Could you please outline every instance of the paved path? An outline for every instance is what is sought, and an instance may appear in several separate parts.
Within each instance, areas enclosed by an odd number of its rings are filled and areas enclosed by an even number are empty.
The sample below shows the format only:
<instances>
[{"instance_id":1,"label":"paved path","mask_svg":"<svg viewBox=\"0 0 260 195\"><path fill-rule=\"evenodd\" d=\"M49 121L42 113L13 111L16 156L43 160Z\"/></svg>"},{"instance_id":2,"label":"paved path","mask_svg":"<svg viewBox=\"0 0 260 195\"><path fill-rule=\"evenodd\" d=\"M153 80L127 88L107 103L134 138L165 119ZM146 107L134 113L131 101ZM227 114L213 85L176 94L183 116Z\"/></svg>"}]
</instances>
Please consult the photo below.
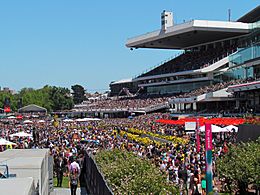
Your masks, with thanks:
<instances>
[{"instance_id":1,"label":"paved path","mask_svg":"<svg viewBox=\"0 0 260 195\"><path fill-rule=\"evenodd\" d=\"M54 191L49 194L51 195L70 195L70 189L68 188L54 188ZM87 193L82 192L81 194L81 189L79 188L77 188L77 190L76 194L79 195L87 195Z\"/></svg>"}]
</instances>

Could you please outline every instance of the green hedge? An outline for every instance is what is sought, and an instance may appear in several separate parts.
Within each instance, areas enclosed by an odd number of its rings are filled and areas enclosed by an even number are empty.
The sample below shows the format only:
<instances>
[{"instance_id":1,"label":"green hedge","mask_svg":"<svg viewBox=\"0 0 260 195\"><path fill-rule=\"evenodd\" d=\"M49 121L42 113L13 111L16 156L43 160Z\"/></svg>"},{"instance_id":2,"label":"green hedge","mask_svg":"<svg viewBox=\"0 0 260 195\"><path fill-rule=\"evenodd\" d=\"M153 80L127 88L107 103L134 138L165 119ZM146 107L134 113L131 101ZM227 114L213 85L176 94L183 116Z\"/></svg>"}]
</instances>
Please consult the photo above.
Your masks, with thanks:
<instances>
[{"instance_id":1,"label":"green hedge","mask_svg":"<svg viewBox=\"0 0 260 195\"><path fill-rule=\"evenodd\" d=\"M132 153L127 152L118 150L111 151L102 151L95 156L95 159L110 187L115 194L170 194L178 194L177 188L172 184L167 183L166 176L161 173L158 167L154 165L146 159L139 158Z\"/></svg>"}]
</instances>

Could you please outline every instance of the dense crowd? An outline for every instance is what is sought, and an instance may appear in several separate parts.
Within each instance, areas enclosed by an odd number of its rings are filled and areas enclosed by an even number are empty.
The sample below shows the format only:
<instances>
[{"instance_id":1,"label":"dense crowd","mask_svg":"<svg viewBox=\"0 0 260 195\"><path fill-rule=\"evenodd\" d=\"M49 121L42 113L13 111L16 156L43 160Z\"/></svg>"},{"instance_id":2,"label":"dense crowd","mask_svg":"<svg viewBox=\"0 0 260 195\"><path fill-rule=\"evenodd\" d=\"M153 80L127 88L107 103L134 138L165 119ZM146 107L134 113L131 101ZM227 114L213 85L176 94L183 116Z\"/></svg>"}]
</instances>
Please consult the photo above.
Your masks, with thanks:
<instances>
[{"instance_id":1,"label":"dense crowd","mask_svg":"<svg viewBox=\"0 0 260 195\"><path fill-rule=\"evenodd\" d=\"M203 49L199 51L187 51L179 56L173 59L154 69L148 72L141 75L140 77L149 76L154 75L171 73L183 71L194 70L206 67L213 63L218 61L232 53L236 51L236 47L234 45L230 46L229 45L225 47L219 47L213 48Z\"/></svg>"},{"instance_id":2,"label":"dense crowd","mask_svg":"<svg viewBox=\"0 0 260 195\"><path fill-rule=\"evenodd\" d=\"M183 94L178 96L178 98L182 98L195 97L203 94L217 91L228 87L229 86L241 84L253 81L254 79L252 78L248 78L250 79L238 79L225 82L218 83L210 85L203 87L200 88L192 91L188 93Z\"/></svg>"},{"instance_id":3,"label":"dense crowd","mask_svg":"<svg viewBox=\"0 0 260 195\"><path fill-rule=\"evenodd\" d=\"M131 111L149 107L152 106L161 104L166 102L168 98L166 97L162 97L158 98L127 98L109 99L101 100L91 101L86 104L77 105L75 108L80 109L90 110L93 109L114 109L112 110L119 109L123 109Z\"/></svg>"},{"instance_id":4,"label":"dense crowd","mask_svg":"<svg viewBox=\"0 0 260 195\"><path fill-rule=\"evenodd\" d=\"M63 176L69 175L70 178L73 179L73 174L69 174L72 166L77 166L80 173L85 151L95 155L100 150L106 149L111 150L117 148L129 151L134 153L141 158L149 158L162 172L162 174L167 174L169 182L175 183L183 190L187 190L192 194L199 190L202 193L201 181L205 180L205 156L204 139L201 135L201 148L199 152L196 151L194 134L185 135L184 126L173 126L156 123L155 120L159 118L169 118L168 114L159 114L144 115L131 119L108 119L100 121L79 123L78 122L66 123L61 121L57 127L54 127L52 121L46 119L44 123L34 119L33 124L25 124L16 120L1 120L0 125L0 133L2 138L15 142L17 145L12 148L49 148L51 154L54 158L54 168L55 174L59 179L58 186L61 186ZM160 144L154 142L147 144L137 142L128 138L127 133L130 128L138 129L144 132L152 132L158 134L165 134L178 136L189 141L182 144L178 143L167 142ZM234 133L219 133L214 135L213 143L214 145L214 159L228 151L227 145L234 142L235 138ZM20 131L24 131L32 134L32 137L15 137L11 138L10 134L15 133ZM2 150L7 149L3 145ZM218 187L217 183L214 185Z\"/></svg>"},{"instance_id":5,"label":"dense crowd","mask_svg":"<svg viewBox=\"0 0 260 195\"><path fill-rule=\"evenodd\" d=\"M250 78L246 79L239 79L223 82L218 83L206 86L199 88L187 93L176 95L165 96L161 95L161 97L138 97L110 98L95 100L88 101L78 105L76 105L74 109L77 111L82 110L94 110L98 109L117 110L122 110L131 111L154 107L156 106L165 105L168 103L169 99L180 98L184 98L195 97L204 94L217 91L228 87L234 85L241 84L254 81L256 79Z\"/></svg>"}]
</instances>

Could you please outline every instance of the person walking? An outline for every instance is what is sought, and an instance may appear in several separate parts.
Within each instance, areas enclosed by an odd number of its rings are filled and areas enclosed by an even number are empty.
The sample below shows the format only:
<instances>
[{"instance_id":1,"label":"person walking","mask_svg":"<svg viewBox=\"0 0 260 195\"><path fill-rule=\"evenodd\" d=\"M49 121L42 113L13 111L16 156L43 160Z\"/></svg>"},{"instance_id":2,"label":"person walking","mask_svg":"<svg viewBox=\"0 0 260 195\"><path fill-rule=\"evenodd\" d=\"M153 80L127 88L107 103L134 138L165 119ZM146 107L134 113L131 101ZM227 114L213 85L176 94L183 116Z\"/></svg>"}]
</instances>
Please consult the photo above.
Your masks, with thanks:
<instances>
[{"instance_id":1,"label":"person walking","mask_svg":"<svg viewBox=\"0 0 260 195\"><path fill-rule=\"evenodd\" d=\"M63 175L65 171L65 164L64 159L60 156L57 161L56 163L56 167L57 183L57 187L62 187Z\"/></svg>"},{"instance_id":2,"label":"person walking","mask_svg":"<svg viewBox=\"0 0 260 195\"><path fill-rule=\"evenodd\" d=\"M76 195L76 192L78 184L80 173L80 167L78 163L76 161L76 156L75 158L74 156L72 161L74 161L70 164L69 171L69 175L70 183L71 195Z\"/></svg>"}]
</instances>

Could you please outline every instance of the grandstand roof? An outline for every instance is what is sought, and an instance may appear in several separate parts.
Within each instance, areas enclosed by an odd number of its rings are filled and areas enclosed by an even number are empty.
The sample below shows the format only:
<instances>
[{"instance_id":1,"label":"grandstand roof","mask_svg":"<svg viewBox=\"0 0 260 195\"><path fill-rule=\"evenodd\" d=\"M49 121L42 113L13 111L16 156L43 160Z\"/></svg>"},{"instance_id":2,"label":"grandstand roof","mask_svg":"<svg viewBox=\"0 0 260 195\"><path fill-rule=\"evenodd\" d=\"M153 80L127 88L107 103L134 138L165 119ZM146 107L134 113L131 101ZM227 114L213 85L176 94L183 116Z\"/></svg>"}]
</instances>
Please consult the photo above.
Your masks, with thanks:
<instances>
[{"instance_id":1,"label":"grandstand roof","mask_svg":"<svg viewBox=\"0 0 260 195\"><path fill-rule=\"evenodd\" d=\"M193 20L188 22L170 27L165 31L159 30L142 35L132 38L127 40L126 46L130 48L147 48L170 49L183 49L218 41L232 38L243 35L249 33L249 24L240 22L218 21L197 20Z\"/></svg>"},{"instance_id":2,"label":"grandstand roof","mask_svg":"<svg viewBox=\"0 0 260 195\"><path fill-rule=\"evenodd\" d=\"M109 84L112 85L116 84L127 83L132 82L132 79L130 78L126 79L124 79L112 82Z\"/></svg>"},{"instance_id":3,"label":"grandstand roof","mask_svg":"<svg viewBox=\"0 0 260 195\"><path fill-rule=\"evenodd\" d=\"M240 22L251 23L252 23L260 20L260 6L258 6L252 10L244 15L236 21Z\"/></svg>"}]
</instances>

